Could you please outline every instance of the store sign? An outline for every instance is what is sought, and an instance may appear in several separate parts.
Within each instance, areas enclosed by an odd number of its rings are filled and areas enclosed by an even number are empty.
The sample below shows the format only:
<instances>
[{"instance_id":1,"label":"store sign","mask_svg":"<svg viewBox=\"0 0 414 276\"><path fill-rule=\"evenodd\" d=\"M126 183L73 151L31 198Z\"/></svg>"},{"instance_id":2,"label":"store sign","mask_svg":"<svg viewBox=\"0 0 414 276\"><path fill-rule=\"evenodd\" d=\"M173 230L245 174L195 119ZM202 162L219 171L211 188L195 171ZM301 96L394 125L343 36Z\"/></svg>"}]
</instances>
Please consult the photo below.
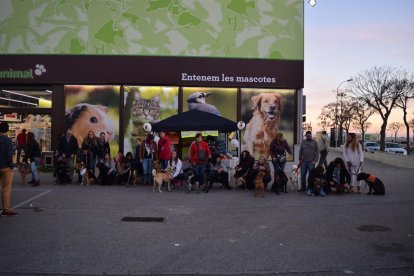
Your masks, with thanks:
<instances>
[{"instance_id":1,"label":"store sign","mask_svg":"<svg viewBox=\"0 0 414 276\"><path fill-rule=\"evenodd\" d=\"M33 79L33 73L32 69L22 70L18 70L8 69L10 70L0 71L0 78L7 79Z\"/></svg>"},{"instance_id":2,"label":"store sign","mask_svg":"<svg viewBox=\"0 0 414 276\"><path fill-rule=\"evenodd\" d=\"M215 75L200 75L188 73L181 73L181 81L185 82L187 81L196 82L200 82L233 83L251 83L272 84L276 84L276 78L268 76L239 76L227 75L223 73Z\"/></svg>"},{"instance_id":3,"label":"store sign","mask_svg":"<svg viewBox=\"0 0 414 276\"><path fill-rule=\"evenodd\" d=\"M32 79L34 78L32 69L20 70L11 69L5 70L1 70L0 68L0 79ZM40 64L36 64L35 66L34 73L36 76L40 76L46 72L46 69L44 65Z\"/></svg>"},{"instance_id":4,"label":"store sign","mask_svg":"<svg viewBox=\"0 0 414 276\"><path fill-rule=\"evenodd\" d=\"M9 114L0 114L0 119L1 121L12 122L20 122L21 120L20 116L16 113L11 113Z\"/></svg>"},{"instance_id":5,"label":"store sign","mask_svg":"<svg viewBox=\"0 0 414 276\"><path fill-rule=\"evenodd\" d=\"M184 138L193 138L195 137L197 133L201 133L203 137L212 136L218 136L218 131L182 131L181 133L181 137Z\"/></svg>"}]
</instances>

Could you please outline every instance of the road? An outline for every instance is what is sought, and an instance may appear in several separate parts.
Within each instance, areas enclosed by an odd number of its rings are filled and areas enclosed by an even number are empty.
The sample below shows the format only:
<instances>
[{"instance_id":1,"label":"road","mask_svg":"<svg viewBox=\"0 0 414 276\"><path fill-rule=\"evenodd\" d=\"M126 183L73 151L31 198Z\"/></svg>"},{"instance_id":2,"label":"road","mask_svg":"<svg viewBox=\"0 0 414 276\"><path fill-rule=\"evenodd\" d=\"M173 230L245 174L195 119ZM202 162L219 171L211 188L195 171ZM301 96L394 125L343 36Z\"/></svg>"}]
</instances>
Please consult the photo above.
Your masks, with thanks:
<instances>
[{"instance_id":1,"label":"road","mask_svg":"<svg viewBox=\"0 0 414 276\"><path fill-rule=\"evenodd\" d=\"M24 186L16 173L12 194L12 205L19 214L17 217L0 217L0 275L9 275L166 275L291 275L414 275L414 174L412 170L387 166L368 160L364 165L364 170L380 177L386 185L386 196L368 196L364 194L330 195L326 197L312 197L293 191L279 196L269 193L263 198L254 198L253 193L235 189L228 191L215 186L208 194L185 193L181 190L154 194L151 187L128 188L117 186L102 186L54 185L50 174L42 174L42 184L38 187ZM166 219L162 222L122 221L122 217L160 217ZM336 153L331 153L328 159L332 160Z\"/></svg>"}]
</instances>

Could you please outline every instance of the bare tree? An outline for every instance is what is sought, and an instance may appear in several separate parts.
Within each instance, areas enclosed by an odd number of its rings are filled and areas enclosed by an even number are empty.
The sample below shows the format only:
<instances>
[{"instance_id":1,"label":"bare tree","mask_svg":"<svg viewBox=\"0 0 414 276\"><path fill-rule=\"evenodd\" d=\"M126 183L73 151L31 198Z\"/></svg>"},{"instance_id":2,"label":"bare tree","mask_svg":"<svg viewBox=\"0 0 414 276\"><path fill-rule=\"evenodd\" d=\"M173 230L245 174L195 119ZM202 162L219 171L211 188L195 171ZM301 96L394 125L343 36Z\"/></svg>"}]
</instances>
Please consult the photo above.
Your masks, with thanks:
<instances>
[{"instance_id":1,"label":"bare tree","mask_svg":"<svg viewBox=\"0 0 414 276\"><path fill-rule=\"evenodd\" d=\"M407 154L410 154L410 134L409 127L410 129L409 123L407 117L407 112L408 104L414 97L414 76L406 71L402 71L400 79L393 82L393 89L400 91L400 96L395 104L402 109L403 113L403 121L406 128L406 146Z\"/></svg>"},{"instance_id":2,"label":"bare tree","mask_svg":"<svg viewBox=\"0 0 414 276\"><path fill-rule=\"evenodd\" d=\"M384 152L386 131L389 117L393 109L396 105L397 100L400 99L401 91L393 88L393 83L396 80L400 80L402 75L401 70L393 68L389 66L383 66L381 67L375 67L369 70L364 71L353 78L353 82L349 83L350 90L351 95L376 110L382 118L382 123L380 133L380 149Z\"/></svg>"},{"instance_id":3,"label":"bare tree","mask_svg":"<svg viewBox=\"0 0 414 276\"><path fill-rule=\"evenodd\" d=\"M388 130L392 132L394 136L394 142L398 141L397 140L397 135L399 131L404 125L403 123L397 122L393 122L389 124L388 129Z\"/></svg>"},{"instance_id":4,"label":"bare tree","mask_svg":"<svg viewBox=\"0 0 414 276\"><path fill-rule=\"evenodd\" d=\"M324 130L326 130L327 127L334 127L336 123L335 111L337 107L336 108L337 104L335 103L330 103L324 106L323 106L320 114L318 118L318 126L319 126Z\"/></svg>"},{"instance_id":5,"label":"bare tree","mask_svg":"<svg viewBox=\"0 0 414 276\"><path fill-rule=\"evenodd\" d=\"M355 106L355 110L353 120L353 127L361 132L362 136L362 141L364 142L365 137L365 133L366 133L371 124L368 120L375 112L375 110L374 109L363 102L361 102L355 101L354 106Z\"/></svg>"},{"instance_id":6,"label":"bare tree","mask_svg":"<svg viewBox=\"0 0 414 276\"><path fill-rule=\"evenodd\" d=\"M355 101L354 101L351 99L347 99L341 103L341 109L340 122L345 130L346 133L350 133L349 132L353 118L355 115L356 110Z\"/></svg>"}]
</instances>

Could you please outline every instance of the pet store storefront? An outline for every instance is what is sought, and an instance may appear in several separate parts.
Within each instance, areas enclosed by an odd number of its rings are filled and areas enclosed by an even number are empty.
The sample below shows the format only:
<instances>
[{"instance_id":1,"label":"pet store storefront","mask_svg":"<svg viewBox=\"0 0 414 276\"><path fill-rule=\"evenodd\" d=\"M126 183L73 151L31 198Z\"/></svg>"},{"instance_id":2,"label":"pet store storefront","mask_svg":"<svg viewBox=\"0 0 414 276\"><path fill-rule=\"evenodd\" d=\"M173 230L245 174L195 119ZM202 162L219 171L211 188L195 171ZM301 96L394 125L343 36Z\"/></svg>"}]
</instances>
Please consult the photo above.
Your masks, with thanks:
<instances>
[{"instance_id":1,"label":"pet store storefront","mask_svg":"<svg viewBox=\"0 0 414 276\"><path fill-rule=\"evenodd\" d=\"M123 153L134 150L136 138L144 138L147 134L142 127L146 123L154 124L176 114L190 110L197 109L218 115L236 122L243 121L246 125L239 142L242 150L249 150L256 157L267 154L270 141L277 132L282 132L290 145L296 145L301 134L303 73L303 0L281 2L276 6L272 1L267 8L254 1L247 14L239 14L237 8L224 1L218 5L210 5L200 1L194 1L193 5L182 3L176 14L171 12L171 6L151 8L152 2L140 1L131 6L115 8L104 2L96 2L86 10L76 4L61 5L60 9L82 13L82 21L72 13L62 13L60 16L72 17L55 30L66 27L78 30L78 35L73 36L73 32L63 33L63 37L45 35L44 41L31 40L36 46L19 41L19 37L31 38L31 33L21 34L7 24L0 57L0 111L1 115L17 114L20 123L32 124L33 120L47 122L50 133L45 139L50 143L48 150L54 150L58 134L71 127L80 144L90 129L98 136L100 132L105 132L111 146L112 156L122 149ZM48 14L48 2L37 7L36 15L39 20L36 24L30 21L23 23L32 28L53 31L53 24L41 21L42 16L61 20L58 14ZM173 145L186 157L186 148L194 138L186 133L167 133ZM213 133L222 153L236 150L228 141L236 134ZM11 5L4 13L9 15L7 23L23 16L18 8ZM108 15L107 23L98 21L95 13ZM81 30L88 30L91 35L86 41ZM205 21L205 15L222 14ZM24 16L31 19L31 12L29 8ZM282 17L286 21L283 26L278 23ZM28 103L32 101L39 101L36 106ZM128 11L119 15L119 10ZM49 105L41 104L46 99Z\"/></svg>"}]
</instances>

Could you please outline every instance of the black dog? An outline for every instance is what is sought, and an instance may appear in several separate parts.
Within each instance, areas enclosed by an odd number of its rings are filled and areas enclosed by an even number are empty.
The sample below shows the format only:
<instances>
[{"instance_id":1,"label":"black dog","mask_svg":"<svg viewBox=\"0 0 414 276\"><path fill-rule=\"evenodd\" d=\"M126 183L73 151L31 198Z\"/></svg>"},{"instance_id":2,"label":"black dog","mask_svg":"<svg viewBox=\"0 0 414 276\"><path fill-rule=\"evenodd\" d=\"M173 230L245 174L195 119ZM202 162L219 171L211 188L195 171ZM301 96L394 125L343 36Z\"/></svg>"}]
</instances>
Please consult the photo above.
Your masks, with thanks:
<instances>
[{"instance_id":1,"label":"black dog","mask_svg":"<svg viewBox=\"0 0 414 276\"><path fill-rule=\"evenodd\" d=\"M363 180L365 180L369 187L369 192L366 194L368 195L372 194L371 193L374 195L385 195L385 188L383 183L380 179L373 175L365 173L360 173L357 175L357 179L358 181ZM373 194L372 191L372 190L374 190Z\"/></svg>"},{"instance_id":2,"label":"black dog","mask_svg":"<svg viewBox=\"0 0 414 276\"><path fill-rule=\"evenodd\" d=\"M272 191L273 191L277 194L279 194L279 191L283 191L283 192L287 193L287 188L288 178L286 174L282 171L280 170L276 172L276 177L275 181L272 186Z\"/></svg>"}]
</instances>

